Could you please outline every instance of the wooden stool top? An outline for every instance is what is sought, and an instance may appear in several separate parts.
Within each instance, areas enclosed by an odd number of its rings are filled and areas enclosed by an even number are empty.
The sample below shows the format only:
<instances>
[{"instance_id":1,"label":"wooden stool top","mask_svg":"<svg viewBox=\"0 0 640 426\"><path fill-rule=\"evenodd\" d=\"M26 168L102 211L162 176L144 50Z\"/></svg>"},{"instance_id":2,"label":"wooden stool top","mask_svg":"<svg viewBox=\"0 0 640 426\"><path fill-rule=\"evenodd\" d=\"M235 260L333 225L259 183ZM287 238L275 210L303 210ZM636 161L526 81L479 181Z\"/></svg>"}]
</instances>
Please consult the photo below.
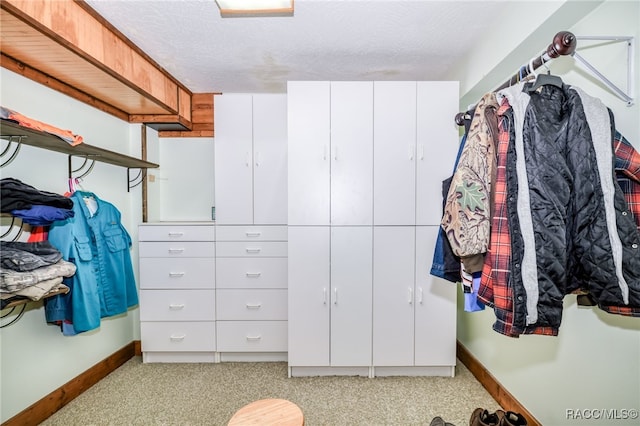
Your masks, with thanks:
<instances>
[{"instance_id":1,"label":"wooden stool top","mask_svg":"<svg viewBox=\"0 0 640 426\"><path fill-rule=\"evenodd\" d=\"M229 422L227 426L254 425L258 425L265 426L269 425L288 426L302 426L304 423L304 417L300 408L295 404L287 400L281 399L264 399L256 401L244 406L236 412Z\"/></svg>"}]
</instances>

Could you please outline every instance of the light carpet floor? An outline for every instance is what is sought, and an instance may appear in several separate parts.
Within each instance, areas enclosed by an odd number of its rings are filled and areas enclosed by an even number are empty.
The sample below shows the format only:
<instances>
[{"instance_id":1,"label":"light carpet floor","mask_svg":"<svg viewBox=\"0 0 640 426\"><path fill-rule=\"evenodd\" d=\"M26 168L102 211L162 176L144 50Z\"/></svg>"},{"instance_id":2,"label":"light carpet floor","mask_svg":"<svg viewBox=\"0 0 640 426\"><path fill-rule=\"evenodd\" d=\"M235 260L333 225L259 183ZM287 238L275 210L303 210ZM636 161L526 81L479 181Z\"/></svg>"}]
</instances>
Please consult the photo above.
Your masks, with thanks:
<instances>
[{"instance_id":1,"label":"light carpet floor","mask_svg":"<svg viewBox=\"0 0 640 426\"><path fill-rule=\"evenodd\" d=\"M299 406L304 414L305 426L324 425L428 425L436 415L457 426L467 426L473 409L480 407L493 411L501 408L459 360L454 377L319 377L287 378L287 363L281 362L249 363L188 364L142 363L141 357L134 357L53 415L41 424L46 426L101 425L225 425L238 409L252 401L268 398L278 398L290 400Z\"/></svg>"}]
</instances>

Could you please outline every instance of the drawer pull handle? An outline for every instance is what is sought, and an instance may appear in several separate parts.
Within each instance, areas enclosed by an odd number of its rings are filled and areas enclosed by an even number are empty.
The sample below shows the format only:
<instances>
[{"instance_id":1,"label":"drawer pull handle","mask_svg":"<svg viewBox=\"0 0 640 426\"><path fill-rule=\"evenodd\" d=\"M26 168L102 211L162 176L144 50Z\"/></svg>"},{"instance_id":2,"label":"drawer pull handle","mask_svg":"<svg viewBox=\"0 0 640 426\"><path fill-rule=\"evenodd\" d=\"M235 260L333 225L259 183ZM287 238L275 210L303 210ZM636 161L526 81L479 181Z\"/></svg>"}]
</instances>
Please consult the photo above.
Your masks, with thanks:
<instances>
[{"instance_id":1,"label":"drawer pull handle","mask_svg":"<svg viewBox=\"0 0 640 426\"><path fill-rule=\"evenodd\" d=\"M169 272L169 276L172 277L181 277L185 275L185 272Z\"/></svg>"},{"instance_id":2,"label":"drawer pull handle","mask_svg":"<svg viewBox=\"0 0 640 426\"><path fill-rule=\"evenodd\" d=\"M180 237L184 235L184 232L174 232L170 231L169 233L168 231L168 236L171 237Z\"/></svg>"},{"instance_id":3,"label":"drawer pull handle","mask_svg":"<svg viewBox=\"0 0 640 426\"><path fill-rule=\"evenodd\" d=\"M246 251L248 253L260 253L261 249L259 248L247 248Z\"/></svg>"},{"instance_id":4,"label":"drawer pull handle","mask_svg":"<svg viewBox=\"0 0 640 426\"><path fill-rule=\"evenodd\" d=\"M186 336L187 335L182 335L178 336L174 335L171 335L170 338L171 341L183 341Z\"/></svg>"},{"instance_id":5,"label":"drawer pull handle","mask_svg":"<svg viewBox=\"0 0 640 426\"><path fill-rule=\"evenodd\" d=\"M246 340L249 341L256 341L261 340L261 336L259 335L257 336L246 336Z\"/></svg>"},{"instance_id":6,"label":"drawer pull handle","mask_svg":"<svg viewBox=\"0 0 640 426\"><path fill-rule=\"evenodd\" d=\"M183 248L169 248L168 251L170 253L180 253L184 252L185 249Z\"/></svg>"},{"instance_id":7,"label":"drawer pull handle","mask_svg":"<svg viewBox=\"0 0 640 426\"><path fill-rule=\"evenodd\" d=\"M257 272L251 273L253 272L247 272L246 275L248 277L259 277L261 276L261 272Z\"/></svg>"},{"instance_id":8,"label":"drawer pull handle","mask_svg":"<svg viewBox=\"0 0 640 426\"><path fill-rule=\"evenodd\" d=\"M179 310L184 308L185 306L185 304L170 304L169 307L170 310Z\"/></svg>"},{"instance_id":9,"label":"drawer pull handle","mask_svg":"<svg viewBox=\"0 0 640 426\"><path fill-rule=\"evenodd\" d=\"M261 303L254 304L248 303L246 305L247 310L248 309L259 309L261 307Z\"/></svg>"},{"instance_id":10,"label":"drawer pull handle","mask_svg":"<svg viewBox=\"0 0 640 426\"><path fill-rule=\"evenodd\" d=\"M261 232L253 232L247 231L246 234L247 237L251 237L256 238L261 236Z\"/></svg>"}]
</instances>

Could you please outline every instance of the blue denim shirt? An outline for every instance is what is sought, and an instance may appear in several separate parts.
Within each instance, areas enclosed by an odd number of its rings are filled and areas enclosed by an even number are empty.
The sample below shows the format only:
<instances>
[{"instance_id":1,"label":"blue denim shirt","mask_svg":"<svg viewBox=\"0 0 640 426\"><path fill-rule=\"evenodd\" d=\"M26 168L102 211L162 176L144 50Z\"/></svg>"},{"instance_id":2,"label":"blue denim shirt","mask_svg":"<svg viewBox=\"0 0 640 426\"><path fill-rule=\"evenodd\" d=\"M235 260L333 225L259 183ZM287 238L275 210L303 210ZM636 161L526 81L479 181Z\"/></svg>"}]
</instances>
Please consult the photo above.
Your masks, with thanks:
<instances>
[{"instance_id":1,"label":"blue denim shirt","mask_svg":"<svg viewBox=\"0 0 640 426\"><path fill-rule=\"evenodd\" d=\"M128 308L138 304L138 296L130 253L131 237L121 223L121 215L115 206L98 198L94 193L77 191L71 197L74 202L74 217L63 221L55 221L50 228L48 239L62 254L64 259L74 263L77 269L76 274L64 282L72 289L69 293L46 299L45 314L47 322L71 322L75 333L85 332L99 327L101 318L120 314L126 312ZM93 198L97 207L93 216L84 201ZM69 332L67 327L65 334L74 334Z\"/></svg>"}]
</instances>

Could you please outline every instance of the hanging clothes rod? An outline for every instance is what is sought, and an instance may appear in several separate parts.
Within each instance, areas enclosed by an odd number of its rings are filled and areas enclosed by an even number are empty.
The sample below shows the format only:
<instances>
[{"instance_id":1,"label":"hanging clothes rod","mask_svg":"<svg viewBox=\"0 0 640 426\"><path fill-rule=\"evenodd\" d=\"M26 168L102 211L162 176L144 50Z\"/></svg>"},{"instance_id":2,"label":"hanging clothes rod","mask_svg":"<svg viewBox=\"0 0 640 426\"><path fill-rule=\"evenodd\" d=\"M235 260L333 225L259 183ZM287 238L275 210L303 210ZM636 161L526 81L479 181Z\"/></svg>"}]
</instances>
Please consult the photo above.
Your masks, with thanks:
<instances>
[{"instance_id":1,"label":"hanging clothes rod","mask_svg":"<svg viewBox=\"0 0 640 426\"><path fill-rule=\"evenodd\" d=\"M572 33L568 31L561 31L556 34L553 39L551 44L547 47L545 51L528 63L524 65L508 80L494 90L495 92L511 86L520 81L535 70L551 60L560 56L572 55L575 51L577 42L576 36ZM469 111L456 114L455 119L456 124L460 126L464 126L465 120L471 120L471 113Z\"/></svg>"}]
</instances>

